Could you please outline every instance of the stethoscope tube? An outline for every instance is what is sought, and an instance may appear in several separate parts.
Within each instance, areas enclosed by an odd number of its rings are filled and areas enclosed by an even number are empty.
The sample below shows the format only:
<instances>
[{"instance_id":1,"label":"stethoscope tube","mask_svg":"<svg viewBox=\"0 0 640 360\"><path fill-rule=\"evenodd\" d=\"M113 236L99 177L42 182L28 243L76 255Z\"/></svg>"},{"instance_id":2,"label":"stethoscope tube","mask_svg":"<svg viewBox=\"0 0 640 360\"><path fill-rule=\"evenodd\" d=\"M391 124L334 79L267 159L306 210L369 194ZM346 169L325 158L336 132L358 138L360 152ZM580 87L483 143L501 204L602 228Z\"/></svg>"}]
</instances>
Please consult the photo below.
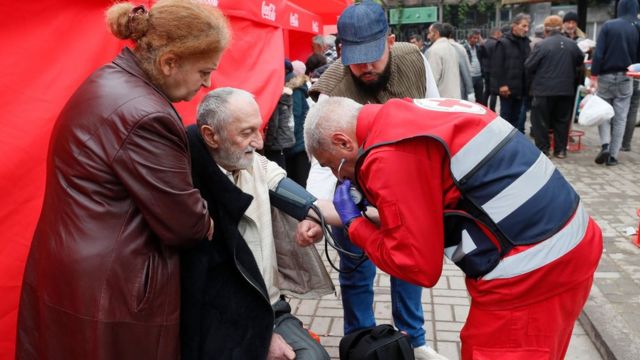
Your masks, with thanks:
<instances>
[{"instance_id":1,"label":"stethoscope tube","mask_svg":"<svg viewBox=\"0 0 640 360\"><path fill-rule=\"evenodd\" d=\"M325 240L325 256L331 267L340 273L352 273L369 258L364 252L360 254L351 252L344 249L335 239L328 224L326 222L324 216L320 210L316 205L311 205L311 209L315 212L318 217L318 220L312 217L308 217L321 225ZM351 269L347 270L342 270L334 264L329 255L329 246L343 255L359 262Z\"/></svg>"}]
</instances>

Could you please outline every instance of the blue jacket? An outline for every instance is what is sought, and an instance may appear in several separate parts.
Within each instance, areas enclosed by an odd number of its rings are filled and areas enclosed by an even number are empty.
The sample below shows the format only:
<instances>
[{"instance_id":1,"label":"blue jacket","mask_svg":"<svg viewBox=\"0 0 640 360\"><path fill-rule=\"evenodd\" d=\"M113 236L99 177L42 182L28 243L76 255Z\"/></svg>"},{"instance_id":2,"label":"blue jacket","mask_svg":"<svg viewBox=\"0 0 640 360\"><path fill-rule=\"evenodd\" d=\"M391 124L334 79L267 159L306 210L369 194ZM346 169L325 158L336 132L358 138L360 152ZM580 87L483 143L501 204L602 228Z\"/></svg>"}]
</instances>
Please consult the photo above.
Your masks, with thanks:
<instances>
[{"instance_id":1,"label":"blue jacket","mask_svg":"<svg viewBox=\"0 0 640 360\"><path fill-rule=\"evenodd\" d=\"M292 99L293 98L292 110L294 119L294 128L295 144L289 149L287 149L286 154L291 155L305 151L304 138L303 132L305 119L309 108L307 101L308 93L308 88L306 84L306 79L304 75L299 75L287 82L287 86L293 89Z\"/></svg>"},{"instance_id":2,"label":"blue jacket","mask_svg":"<svg viewBox=\"0 0 640 360\"><path fill-rule=\"evenodd\" d=\"M617 9L618 13L618 18L606 22L603 26L597 39L597 43L593 60L591 72L595 76L612 73L621 72L626 72L629 65L640 61L639 31L635 23L637 21L638 7L637 0L621 0L618 5Z\"/></svg>"}]
</instances>

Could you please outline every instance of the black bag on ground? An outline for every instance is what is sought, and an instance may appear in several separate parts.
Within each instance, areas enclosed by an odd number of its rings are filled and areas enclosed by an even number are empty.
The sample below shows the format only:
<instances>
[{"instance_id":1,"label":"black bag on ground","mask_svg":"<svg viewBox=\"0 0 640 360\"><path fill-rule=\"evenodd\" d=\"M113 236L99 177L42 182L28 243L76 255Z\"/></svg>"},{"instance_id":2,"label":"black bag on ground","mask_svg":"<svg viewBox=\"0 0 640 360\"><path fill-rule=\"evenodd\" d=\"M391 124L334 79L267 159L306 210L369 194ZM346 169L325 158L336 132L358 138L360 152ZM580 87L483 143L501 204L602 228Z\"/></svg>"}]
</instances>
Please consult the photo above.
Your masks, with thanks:
<instances>
[{"instance_id":1,"label":"black bag on ground","mask_svg":"<svg viewBox=\"0 0 640 360\"><path fill-rule=\"evenodd\" d=\"M345 336L341 340L339 346L339 354L341 360L414 360L414 354L408 336L397 330L392 325L383 324L372 328L362 329Z\"/></svg>"}]
</instances>

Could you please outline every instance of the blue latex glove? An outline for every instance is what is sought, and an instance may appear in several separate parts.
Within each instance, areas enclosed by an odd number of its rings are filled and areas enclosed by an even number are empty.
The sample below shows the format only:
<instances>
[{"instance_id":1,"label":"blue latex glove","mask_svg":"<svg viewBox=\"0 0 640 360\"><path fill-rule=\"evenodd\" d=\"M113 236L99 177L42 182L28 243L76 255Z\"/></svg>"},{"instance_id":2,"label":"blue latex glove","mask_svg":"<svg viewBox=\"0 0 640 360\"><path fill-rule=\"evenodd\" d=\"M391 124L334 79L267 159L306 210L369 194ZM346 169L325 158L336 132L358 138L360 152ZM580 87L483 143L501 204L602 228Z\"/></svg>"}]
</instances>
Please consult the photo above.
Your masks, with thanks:
<instances>
[{"instance_id":1,"label":"blue latex glove","mask_svg":"<svg viewBox=\"0 0 640 360\"><path fill-rule=\"evenodd\" d=\"M351 184L350 180L345 180L337 186L333 199L333 203L344 226L347 227L354 219L363 216L354 201L350 195L350 190Z\"/></svg>"}]
</instances>

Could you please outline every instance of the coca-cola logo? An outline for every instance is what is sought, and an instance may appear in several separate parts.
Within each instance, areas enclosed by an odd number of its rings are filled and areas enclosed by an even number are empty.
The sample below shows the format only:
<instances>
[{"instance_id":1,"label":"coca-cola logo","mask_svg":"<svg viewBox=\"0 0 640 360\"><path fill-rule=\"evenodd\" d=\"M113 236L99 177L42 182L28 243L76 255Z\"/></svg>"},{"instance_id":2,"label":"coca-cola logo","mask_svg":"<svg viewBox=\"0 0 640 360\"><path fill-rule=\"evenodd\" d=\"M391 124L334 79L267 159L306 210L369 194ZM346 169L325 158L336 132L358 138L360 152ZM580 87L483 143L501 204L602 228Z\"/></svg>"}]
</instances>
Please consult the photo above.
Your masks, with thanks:
<instances>
[{"instance_id":1,"label":"coca-cola logo","mask_svg":"<svg viewBox=\"0 0 640 360\"><path fill-rule=\"evenodd\" d=\"M290 25L297 28L298 26L299 28L299 15L296 13L290 13L290 18L289 16L290 24Z\"/></svg>"},{"instance_id":2,"label":"coca-cola logo","mask_svg":"<svg viewBox=\"0 0 640 360\"><path fill-rule=\"evenodd\" d=\"M319 31L319 23L317 21L313 20L312 23L312 31L318 33Z\"/></svg>"},{"instance_id":3,"label":"coca-cola logo","mask_svg":"<svg viewBox=\"0 0 640 360\"><path fill-rule=\"evenodd\" d=\"M274 21L276 20L276 6L272 3L268 3L265 1L263 1L261 7L261 14L262 18Z\"/></svg>"}]
</instances>

